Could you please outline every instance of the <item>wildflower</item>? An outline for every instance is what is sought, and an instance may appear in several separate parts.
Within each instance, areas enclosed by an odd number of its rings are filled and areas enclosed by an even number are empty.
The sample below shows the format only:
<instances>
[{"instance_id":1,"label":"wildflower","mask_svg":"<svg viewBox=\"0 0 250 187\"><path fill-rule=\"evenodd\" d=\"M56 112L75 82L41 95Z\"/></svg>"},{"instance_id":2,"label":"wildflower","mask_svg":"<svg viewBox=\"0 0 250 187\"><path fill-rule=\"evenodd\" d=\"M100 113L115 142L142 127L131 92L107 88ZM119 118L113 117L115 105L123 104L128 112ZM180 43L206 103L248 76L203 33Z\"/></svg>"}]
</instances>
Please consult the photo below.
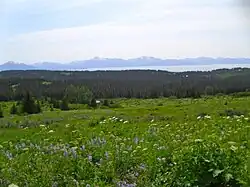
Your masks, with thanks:
<instances>
[{"instance_id":1,"label":"wildflower","mask_svg":"<svg viewBox=\"0 0 250 187\"><path fill-rule=\"evenodd\" d=\"M106 159L110 158L109 157L109 154L106 150L105 155Z\"/></svg>"},{"instance_id":2,"label":"wildflower","mask_svg":"<svg viewBox=\"0 0 250 187\"><path fill-rule=\"evenodd\" d=\"M139 143L139 138L137 137L134 138L134 143L137 144Z\"/></svg>"},{"instance_id":3,"label":"wildflower","mask_svg":"<svg viewBox=\"0 0 250 187\"><path fill-rule=\"evenodd\" d=\"M207 115L204 117L207 119L211 119L211 116Z\"/></svg>"},{"instance_id":4,"label":"wildflower","mask_svg":"<svg viewBox=\"0 0 250 187\"><path fill-rule=\"evenodd\" d=\"M10 184L10 185L7 186L9 187L18 187L18 186L14 184Z\"/></svg>"},{"instance_id":5,"label":"wildflower","mask_svg":"<svg viewBox=\"0 0 250 187\"><path fill-rule=\"evenodd\" d=\"M68 155L68 153L66 149L64 152L64 157L67 157Z\"/></svg>"},{"instance_id":6,"label":"wildflower","mask_svg":"<svg viewBox=\"0 0 250 187\"><path fill-rule=\"evenodd\" d=\"M13 158L12 152L11 154L8 150L5 154L8 159L10 160L14 159Z\"/></svg>"},{"instance_id":7,"label":"wildflower","mask_svg":"<svg viewBox=\"0 0 250 187\"><path fill-rule=\"evenodd\" d=\"M77 147L72 147L71 150L71 152L74 158L77 158L77 152L76 151Z\"/></svg>"},{"instance_id":8,"label":"wildflower","mask_svg":"<svg viewBox=\"0 0 250 187\"><path fill-rule=\"evenodd\" d=\"M145 164L141 164L139 167L141 168L139 169L145 170L146 169L146 165Z\"/></svg>"},{"instance_id":9,"label":"wildflower","mask_svg":"<svg viewBox=\"0 0 250 187\"><path fill-rule=\"evenodd\" d=\"M89 155L88 158L89 161L92 162L92 155Z\"/></svg>"},{"instance_id":10,"label":"wildflower","mask_svg":"<svg viewBox=\"0 0 250 187\"><path fill-rule=\"evenodd\" d=\"M58 183L56 182L55 181L52 185L52 187L58 187Z\"/></svg>"},{"instance_id":11,"label":"wildflower","mask_svg":"<svg viewBox=\"0 0 250 187\"><path fill-rule=\"evenodd\" d=\"M196 138L195 143L199 143L203 141L202 139L197 139Z\"/></svg>"},{"instance_id":12,"label":"wildflower","mask_svg":"<svg viewBox=\"0 0 250 187\"><path fill-rule=\"evenodd\" d=\"M81 151L84 151L85 150L85 146L83 144L80 148Z\"/></svg>"}]
</instances>

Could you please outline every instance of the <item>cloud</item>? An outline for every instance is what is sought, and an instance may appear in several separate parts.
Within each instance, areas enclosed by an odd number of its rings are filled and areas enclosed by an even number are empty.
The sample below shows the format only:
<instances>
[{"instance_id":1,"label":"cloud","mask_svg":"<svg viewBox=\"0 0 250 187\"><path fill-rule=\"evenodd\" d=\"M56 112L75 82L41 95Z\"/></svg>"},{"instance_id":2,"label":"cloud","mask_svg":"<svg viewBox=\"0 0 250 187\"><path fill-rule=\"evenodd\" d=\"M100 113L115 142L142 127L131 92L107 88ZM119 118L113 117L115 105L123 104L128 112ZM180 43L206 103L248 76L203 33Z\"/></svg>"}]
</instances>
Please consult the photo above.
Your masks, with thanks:
<instances>
[{"instance_id":1,"label":"cloud","mask_svg":"<svg viewBox=\"0 0 250 187\"><path fill-rule=\"evenodd\" d=\"M248 31L245 26L246 18L239 13L242 7L235 4L233 0L212 0L208 1L192 0L99 0L92 1L88 0L56 0L52 1L48 0L12 0L7 6L10 10L6 19L12 21L12 26L9 22L8 28L15 31L4 40L0 45L3 49L4 53L1 60L14 60L27 62L46 61L69 61L90 58L94 56L109 57L121 57L125 58L141 56L152 56L165 58L170 57L219 56L249 56L249 52ZM22 13L23 16L15 16L14 12ZM21 25L15 24L17 20Z\"/></svg>"}]
</instances>

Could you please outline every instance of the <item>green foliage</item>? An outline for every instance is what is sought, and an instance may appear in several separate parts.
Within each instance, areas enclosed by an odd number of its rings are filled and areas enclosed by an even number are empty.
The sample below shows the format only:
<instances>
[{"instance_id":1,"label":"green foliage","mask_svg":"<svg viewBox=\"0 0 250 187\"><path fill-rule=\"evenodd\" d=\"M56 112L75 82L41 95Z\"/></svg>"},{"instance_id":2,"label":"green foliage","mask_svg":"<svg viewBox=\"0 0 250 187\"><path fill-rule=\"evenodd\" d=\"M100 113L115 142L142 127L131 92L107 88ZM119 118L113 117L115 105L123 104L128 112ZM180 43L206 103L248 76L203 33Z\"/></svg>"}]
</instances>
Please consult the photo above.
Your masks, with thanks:
<instances>
[{"instance_id":1,"label":"green foliage","mask_svg":"<svg viewBox=\"0 0 250 187\"><path fill-rule=\"evenodd\" d=\"M64 111L66 111L70 109L69 106L68 99L66 97L62 100L61 104L60 109Z\"/></svg>"},{"instance_id":2,"label":"green foliage","mask_svg":"<svg viewBox=\"0 0 250 187\"><path fill-rule=\"evenodd\" d=\"M24 98L21 109L21 113L34 114L40 113L41 112L41 108L39 102L36 104L34 100L31 96L29 92L27 92Z\"/></svg>"},{"instance_id":3,"label":"green foliage","mask_svg":"<svg viewBox=\"0 0 250 187\"><path fill-rule=\"evenodd\" d=\"M97 100L94 98L92 98L89 105L90 107L95 108L97 107Z\"/></svg>"},{"instance_id":4,"label":"green foliage","mask_svg":"<svg viewBox=\"0 0 250 187\"><path fill-rule=\"evenodd\" d=\"M60 102L58 100L52 99L51 99L50 103L52 104L53 108L61 109L60 108Z\"/></svg>"},{"instance_id":5,"label":"green foliage","mask_svg":"<svg viewBox=\"0 0 250 187\"><path fill-rule=\"evenodd\" d=\"M109 107L110 105L110 104L109 100L105 99L103 103L103 105Z\"/></svg>"},{"instance_id":6,"label":"green foliage","mask_svg":"<svg viewBox=\"0 0 250 187\"><path fill-rule=\"evenodd\" d=\"M18 109L15 103L14 103L11 108L10 110L10 114L14 115L18 113Z\"/></svg>"},{"instance_id":7,"label":"green foliage","mask_svg":"<svg viewBox=\"0 0 250 187\"><path fill-rule=\"evenodd\" d=\"M232 117L237 116L246 115L247 113L247 111L245 111L234 109L227 109L223 112L218 113L221 115L219 116L228 116Z\"/></svg>"},{"instance_id":8,"label":"green foliage","mask_svg":"<svg viewBox=\"0 0 250 187\"><path fill-rule=\"evenodd\" d=\"M70 103L71 103L88 104L91 99L93 96L92 92L86 87L84 86L79 86L69 85L66 89L65 94L67 97Z\"/></svg>"},{"instance_id":9,"label":"green foliage","mask_svg":"<svg viewBox=\"0 0 250 187\"><path fill-rule=\"evenodd\" d=\"M84 105L74 106L79 109L66 112L58 110L50 111L49 107L43 106L43 115L35 115L23 116L6 114L0 121L1 134L0 139L0 186L7 187L11 184L19 186L42 186L46 187L57 186L117 186L160 187L164 186L169 187L250 187L250 159L250 144L249 139L250 127L247 109L250 103L250 98L236 98L225 96L225 98L211 97L199 99L126 99L112 100L112 104L119 104L121 108L97 108L93 110ZM218 111L226 111L228 107L246 111L245 115L227 117L218 115ZM3 109L9 111L14 102L2 102ZM225 101L229 101L227 106L224 105ZM164 105L159 107L159 103Z\"/></svg>"},{"instance_id":10,"label":"green foliage","mask_svg":"<svg viewBox=\"0 0 250 187\"><path fill-rule=\"evenodd\" d=\"M176 167L169 171L173 174L168 175L168 184L171 180L171 186L192 186L217 187L226 186L239 187L243 185L239 179L242 178L247 177L244 169L246 156L241 151L222 148L215 142L207 142L200 139L195 140L193 145L189 145L188 147L183 149L175 160Z\"/></svg>"},{"instance_id":11,"label":"green foliage","mask_svg":"<svg viewBox=\"0 0 250 187\"><path fill-rule=\"evenodd\" d=\"M4 117L3 112L2 106L0 104L0 118L3 118Z\"/></svg>"}]
</instances>

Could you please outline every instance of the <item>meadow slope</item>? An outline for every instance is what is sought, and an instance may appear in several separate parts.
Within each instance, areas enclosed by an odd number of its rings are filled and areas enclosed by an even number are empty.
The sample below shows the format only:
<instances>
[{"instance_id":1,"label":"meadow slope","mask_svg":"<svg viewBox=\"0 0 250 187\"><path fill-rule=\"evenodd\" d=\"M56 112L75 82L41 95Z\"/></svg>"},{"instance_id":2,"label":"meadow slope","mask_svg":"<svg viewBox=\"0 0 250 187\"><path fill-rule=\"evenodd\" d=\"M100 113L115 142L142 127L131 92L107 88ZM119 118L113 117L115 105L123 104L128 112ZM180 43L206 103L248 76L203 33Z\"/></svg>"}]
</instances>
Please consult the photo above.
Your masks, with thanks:
<instances>
[{"instance_id":1,"label":"meadow slope","mask_svg":"<svg viewBox=\"0 0 250 187\"><path fill-rule=\"evenodd\" d=\"M119 186L134 187L167 186L171 187L198 186L203 187L208 186L212 187L241 186L250 186L249 164L250 148L250 124L249 115L250 97L236 98L226 96L197 99L150 99L146 100L132 99L120 99L114 101L120 104L120 108L83 109L67 111L50 111L45 108L42 114L24 116L8 115L11 103L2 103L6 118L0 119L0 186L4 187L13 184L22 187L26 186L31 187L42 186L46 187L81 186Z\"/></svg>"}]
</instances>

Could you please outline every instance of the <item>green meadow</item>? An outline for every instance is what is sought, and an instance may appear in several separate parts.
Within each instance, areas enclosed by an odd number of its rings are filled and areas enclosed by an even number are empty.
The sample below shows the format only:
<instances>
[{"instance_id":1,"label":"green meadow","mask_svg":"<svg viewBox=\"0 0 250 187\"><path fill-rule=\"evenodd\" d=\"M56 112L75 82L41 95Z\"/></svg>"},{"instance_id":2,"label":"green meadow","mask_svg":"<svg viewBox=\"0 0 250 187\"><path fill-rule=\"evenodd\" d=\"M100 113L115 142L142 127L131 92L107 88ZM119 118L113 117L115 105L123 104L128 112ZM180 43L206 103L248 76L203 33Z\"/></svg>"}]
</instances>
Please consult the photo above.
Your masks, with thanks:
<instances>
[{"instance_id":1,"label":"green meadow","mask_svg":"<svg viewBox=\"0 0 250 187\"><path fill-rule=\"evenodd\" d=\"M28 116L10 115L11 102L1 103L5 118L0 119L0 187L6 187L12 184L21 187L97 187L107 186L128 187L158 187L162 186L177 187L227 187L250 186L249 160L250 152L250 120L249 115L250 97L217 96L198 99L118 99L113 101L118 104L116 108L102 107L95 109L89 109L83 105L70 105L76 110L64 111L57 110L51 111L44 103L42 114L26 115Z\"/></svg>"}]
</instances>

